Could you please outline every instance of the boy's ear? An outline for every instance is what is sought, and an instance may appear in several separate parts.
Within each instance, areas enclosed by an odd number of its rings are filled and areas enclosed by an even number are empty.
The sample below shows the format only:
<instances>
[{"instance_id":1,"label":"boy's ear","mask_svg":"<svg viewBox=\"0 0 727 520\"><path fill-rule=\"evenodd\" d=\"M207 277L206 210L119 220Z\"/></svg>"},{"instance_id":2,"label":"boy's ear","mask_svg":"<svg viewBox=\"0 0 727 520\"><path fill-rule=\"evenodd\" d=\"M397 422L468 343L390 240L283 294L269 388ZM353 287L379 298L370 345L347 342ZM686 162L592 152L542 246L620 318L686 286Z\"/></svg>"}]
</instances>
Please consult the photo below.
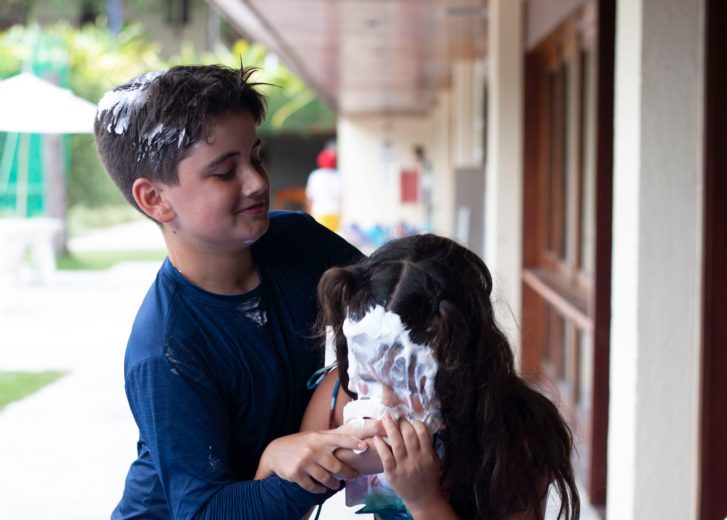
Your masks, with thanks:
<instances>
[{"instance_id":1,"label":"boy's ear","mask_svg":"<svg viewBox=\"0 0 727 520\"><path fill-rule=\"evenodd\" d=\"M140 209L150 217L158 222L163 224L171 222L176 216L174 210L162 194L162 190L159 181L154 180L143 177L140 177L134 181L132 188L132 194Z\"/></svg>"}]
</instances>

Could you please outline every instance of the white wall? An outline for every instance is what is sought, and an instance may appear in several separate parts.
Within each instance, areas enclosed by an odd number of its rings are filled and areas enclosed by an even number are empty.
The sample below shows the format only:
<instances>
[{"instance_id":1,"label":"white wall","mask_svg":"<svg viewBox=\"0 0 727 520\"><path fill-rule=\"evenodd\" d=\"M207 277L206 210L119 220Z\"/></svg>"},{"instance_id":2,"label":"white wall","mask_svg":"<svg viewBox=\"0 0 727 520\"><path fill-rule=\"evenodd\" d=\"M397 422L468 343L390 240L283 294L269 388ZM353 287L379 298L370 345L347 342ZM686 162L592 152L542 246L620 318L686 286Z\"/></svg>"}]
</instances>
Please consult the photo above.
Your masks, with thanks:
<instances>
[{"instance_id":1,"label":"white wall","mask_svg":"<svg viewBox=\"0 0 727 520\"><path fill-rule=\"evenodd\" d=\"M607 516L619 520L654 518L696 519L697 484L700 304L702 204L703 8L703 0L622 0L617 4L614 174L612 308Z\"/></svg>"},{"instance_id":2,"label":"white wall","mask_svg":"<svg viewBox=\"0 0 727 520\"><path fill-rule=\"evenodd\" d=\"M487 160L486 170L485 243L484 258L493 275L495 286L496 310L497 318L517 350L520 343L520 329L517 321L521 316L522 212L523 88L523 8L521 0L492 0L489 5L489 53L488 62L489 94Z\"/></svg>"},{"instance_id":3,"label":"white wall","mask_svg":"<svg viewBox=\"0 0 727 520\"><path fill-rule=\"evenodd\" d=\"M486 68L484 60L453 62L451 84L437 92L436 101L426 115L417 116L400 114L380 115L349 115L340 117L338 123L339 166L344 186L343 226L354 223L365 228L378 224L389 225L402 221L418 227L424 223L424 212L421 204L400 204L399 172L403 168L413 168L415 164L413 150L416 144L423 145L433 168L433 231L444 236L455 237L455 169L460 167L484 169L484 93L486 82Z\"/></svg>"},{"instance_id":4,"label":"white wall","mask_svg":"<svg viewBox=\"0 0 727 520\"><path fill-rule=\"evenodd\" d=\"M344 194L343 199L342 219L344 226L353 222L365 228L378 224L391 225L401 221L415 225L421 225L423 216L421 204L400 204L400 169L415 167L414 145L422 144L429 154L433 147L435 133L431 116L382 115L378 116L343 116L339 118L338 127L339 170L341 174Z\"/></svg>"},{"instance_id":5,"label":"white wall","mask_svg":"<svg viewBox=\"0 0 727 520\"><path fill-rule=\"evenodd\" d=\"M433 168L433 231L444 236L455 237L455 167L478 167L483 169L484 144L483 133L485 123L483 102L486 79L486 68L483 60L457 62L452 64L452 80L450 86L440 90L428 114L419 116L397 114L385 115L356 115L340 116L338 123L339 168L344 185L344 199L343 218L344 225L354 222L365 228L377 224L389 225L401 221L420 227L423 223L424 214L422 204L400 204L399 172L403 168L415 167L413 148L417 143L423 145Z\"/></svg>"}]
</instances>

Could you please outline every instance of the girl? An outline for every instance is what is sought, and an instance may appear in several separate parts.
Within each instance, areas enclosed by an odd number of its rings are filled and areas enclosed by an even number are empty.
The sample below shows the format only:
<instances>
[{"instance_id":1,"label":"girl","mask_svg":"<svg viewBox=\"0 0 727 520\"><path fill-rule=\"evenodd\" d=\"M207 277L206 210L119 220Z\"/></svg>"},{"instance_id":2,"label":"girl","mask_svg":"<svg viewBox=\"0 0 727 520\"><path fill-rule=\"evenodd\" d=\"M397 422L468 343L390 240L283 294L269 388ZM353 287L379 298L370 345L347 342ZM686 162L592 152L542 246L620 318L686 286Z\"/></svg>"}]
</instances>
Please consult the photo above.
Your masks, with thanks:
<instances>
[{"instance_id":1,"label":"girl","mask_svg":"<svg viewBox=\"0 0 727 520\"><path fill-rule=\"evenodd\" d=\"M392 241L355 266L329 269L317 286L322 309L322 325L332 328L338 368L325 376L307 409L301 429L317 430L364 418L383 418L387 438L373 437L371 454L379 454L385 474L347 482L347 503L363 503L380 518L543 519L548 488L552 483L561 499L559 518L576 519L579 515L579 500L571 462L572 434L554 405L517 375L510 345L495 321L491 299L492 277L480 257L450 240L433 235L419 235ZM398 496L399 506L390 500L392 489Z\"/></svg>"}]
</instances>

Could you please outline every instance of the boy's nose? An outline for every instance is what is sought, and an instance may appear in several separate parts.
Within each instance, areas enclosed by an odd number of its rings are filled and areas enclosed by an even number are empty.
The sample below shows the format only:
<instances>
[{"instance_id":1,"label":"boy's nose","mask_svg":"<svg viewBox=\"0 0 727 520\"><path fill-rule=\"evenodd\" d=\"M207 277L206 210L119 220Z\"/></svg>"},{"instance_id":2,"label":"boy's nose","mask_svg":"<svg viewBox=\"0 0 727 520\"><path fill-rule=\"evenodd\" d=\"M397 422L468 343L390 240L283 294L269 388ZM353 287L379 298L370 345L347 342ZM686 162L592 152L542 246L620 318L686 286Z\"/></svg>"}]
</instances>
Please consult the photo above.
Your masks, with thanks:
<instances>
[{"instance_id":1,"label":"boy's nose","mask_svg":"<svg viewBox=\"0 0 727 520\"><path fill-rule=\"evenodd\" d=\"M253 165L247 165L243 174L242 190L244 196L248 197L258 195L266 192L269 187L269 183L266 172L261 167L257 167Z\"/></svg>"}]
</instances>

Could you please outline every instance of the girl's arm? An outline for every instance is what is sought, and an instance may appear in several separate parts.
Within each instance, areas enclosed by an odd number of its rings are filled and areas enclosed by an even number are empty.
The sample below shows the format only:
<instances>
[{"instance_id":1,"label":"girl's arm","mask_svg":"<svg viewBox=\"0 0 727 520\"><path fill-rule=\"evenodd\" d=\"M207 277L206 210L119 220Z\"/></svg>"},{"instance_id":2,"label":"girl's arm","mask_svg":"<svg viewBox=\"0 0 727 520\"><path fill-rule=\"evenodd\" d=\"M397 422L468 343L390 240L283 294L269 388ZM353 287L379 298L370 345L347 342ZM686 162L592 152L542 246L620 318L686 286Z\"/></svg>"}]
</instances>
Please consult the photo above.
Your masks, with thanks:
<instances>
[{"instance_id":1,"label":"girl's arm","mask_svg":"<svg viewBox=\"0 0 727 520\"><path fill-rule=\"evenodd\" d=\"M338 374L338 368L336 367L329 371L318 385L309 402L301 422L300 431L310 431L327 430L331 428L335 428L343 424L343 408L347 403L351 401L351 397L341 388L339 388L336 396L332 419L329 425L332 398L335 386L339 379Z\"/></svg>"}]
</instances>

